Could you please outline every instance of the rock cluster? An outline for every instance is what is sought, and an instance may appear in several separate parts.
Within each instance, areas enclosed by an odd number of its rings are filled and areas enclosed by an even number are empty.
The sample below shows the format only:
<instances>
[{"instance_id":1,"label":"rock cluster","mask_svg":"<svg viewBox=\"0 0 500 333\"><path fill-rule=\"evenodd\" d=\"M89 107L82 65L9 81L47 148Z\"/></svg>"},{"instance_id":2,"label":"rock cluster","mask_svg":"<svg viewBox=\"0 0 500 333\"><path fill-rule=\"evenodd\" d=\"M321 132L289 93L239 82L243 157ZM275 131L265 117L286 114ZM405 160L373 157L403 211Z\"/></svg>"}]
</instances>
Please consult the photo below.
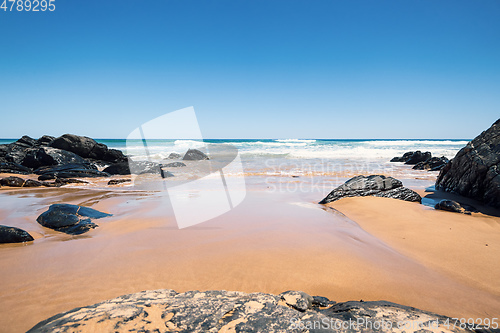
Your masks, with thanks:
<instances>
[{"instance_id":1,"label":"rock cluster","mask_svg":"<svg viewBox=\"0 0 500 333\"><path fill-rule=\"evenodd\" d=\"M421 198L419 194L410 189L404 187L401 181L394 178L381 175L376 175L364 176L360 175L350 179L340 186L331 191L323 200L318 203L322 204L326 204L340 199L345 197L368 196L384 197L397 199L414 202L421 202Z\"/></svg>"},{"instance_id":2,"label":"rock cluster","mask_svg":"<svg viewBox=\"0 0 500 333\"><path fill-rule=\"evenodd\" d=\"M403 162L409 165L414 165L412 169L419 170L438 171L442 169L449 161L446 157L432 157L432 154L430 152L426 152L422 153L421 151L411 151L406 153L400 157L395 157L389 161L392 162Z\"/></svg>"},{"instance_id":3,"label":"rock cluster","mask_svg":"<svg viewBox=\"0 0 500 333\"><path fill-rule=\"evenodd\" d=\"M29 330L30 333L39 332L172 332L190 333L223 332L330 332L417 331L421 332L444 330L448 332L468 332L458 326L449 325L446 329L446 322L453 322L452 318L385 301L358 302L354 301L339 303L333 302L324 297L312 297L302 291L290 291L277 295L261 293L250 293L223 291L190 291L183 293L178 293L173 290L156 290L121 296L107 301L61 313L39 323Z\"/></svg>"},{"instance_id":4,"label":"rock cluster","mask_svg":"<svg viewBox=\"0 0 500 333\"><path fill-rule=\"evenodd\" d=\"M491 206L500 208L500 119L498 119L490 128L483 132L465 146L456 155L441 171L436 181L436 189L452 192L474 199Z\"/></svg>"}]
</instances>

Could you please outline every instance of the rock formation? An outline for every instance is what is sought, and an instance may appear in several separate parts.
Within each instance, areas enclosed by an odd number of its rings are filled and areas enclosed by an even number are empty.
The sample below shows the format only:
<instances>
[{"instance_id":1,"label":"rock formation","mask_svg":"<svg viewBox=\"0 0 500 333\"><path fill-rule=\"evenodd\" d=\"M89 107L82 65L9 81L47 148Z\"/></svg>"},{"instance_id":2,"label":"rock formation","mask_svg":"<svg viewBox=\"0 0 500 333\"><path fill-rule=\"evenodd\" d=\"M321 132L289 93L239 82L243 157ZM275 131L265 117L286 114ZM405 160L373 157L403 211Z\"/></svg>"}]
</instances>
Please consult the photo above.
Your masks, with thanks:
<instances>
[{"instance_id":1,"label":"rock formation","mask_svg":"<svg viewBox=\"0 0 500 333\"><path fill-rule=\"evenodd\" d=\"M32 236L27 232L24 230L18 228L1 225L0 226L0 244L7 243L17 243L33 241L34 240Z\"/></svg>"}]
</instances>

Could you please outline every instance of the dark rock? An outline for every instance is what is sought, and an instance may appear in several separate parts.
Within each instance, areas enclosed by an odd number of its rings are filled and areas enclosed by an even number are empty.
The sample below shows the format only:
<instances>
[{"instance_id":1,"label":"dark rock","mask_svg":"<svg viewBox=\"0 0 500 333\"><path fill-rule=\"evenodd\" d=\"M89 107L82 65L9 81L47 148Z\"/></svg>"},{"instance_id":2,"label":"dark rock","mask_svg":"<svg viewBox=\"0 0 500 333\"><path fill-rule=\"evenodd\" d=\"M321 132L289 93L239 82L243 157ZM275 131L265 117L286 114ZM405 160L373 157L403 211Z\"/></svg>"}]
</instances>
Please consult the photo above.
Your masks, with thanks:
<instances>
[{"instance_id":1,"label":"dark rock","mask_svg":"<svg viewBox=\"0 0 500 333\"><path fill-rule=\"evenodd\" d=\"M52 204L46 212L42 213L37 219L37 222L43 226L62 232L75 235L84 233L92 229L97 227L97 225L91 221L94 219L98 219L110 216L112 215L110 214L100 212L91 208L67 204Z\"/></svg>"},{"instance_id":2,"label":"dark rock","mask_svg":"<svg viewBox=\"0 0 500 333\"><path fill-rule=\"evenodd\" d=\"M392 198L397 199L414 202L421 202L421 197L415 192L402 186L402 182L394 178L381 175L376 175L364 176L360 175L350 179L343 184L332 191L323 200L318 203L322 204L326 204L340 199L345 197L366 196L372 196Z\"/></svg>"},{"instance_id":3,"label":"dark rock","mask_svg":"<svg viewBox=\"0 0 500 333\"><path fill-rule=\"evenodd\" d=\"M412 165L414 165L420 162L426 161L432 157L431 153L429 152L422 153L421 151L415 151L405 162L405 164Z\"/></svg>"},{"instance_id":4,"label":"dark rock","mask_svg":"<svg viewBox=\"0 0 500 333\"><path fill-rule=\"evenodd\" d=\"M35 146L36 142L36 140L26 135L16 141L16 144L20 146L31 147Z\"/></svg>"},{"instance_id":5,"label":"dark rock","mask_svg":"<svg viewBox=\"0 0 500 333\"><path fill-rule=\"evenodd\" d=\"M442 200L435 205L435 209L440 210L442 210L452 212L461 213L470 215L473 212L478 212L476 208L470 205L464 204L462 204L456 201L450 200Z\"/></svg>"},{"instance_id":6,"label":"dark rock","mask_svg":"<svg viewBox=\"0 0 500 333\"><path fill-rule=\"evenodd\" d=\"M39 323L27 332L91 332L109 331L110 326L113 332L146 332L161 331L153 329L163 327L162 332L189 332L194 333L217 332L272 332L276 333L323 332L373 332L370 328L382 323L388 326L375 331L386 332L395 330L403 323L422 323L422 331L437 331L438 327L444 329L448 322L447 332L466 332L467 330L449 324L453 319L422 310L385 301L359 302L354 301L334 304L326 309L308 306L311 296L301 292L287 292L300 294L299 309L283 300L283 295L276 295L260 293L247 294L242 292L220 291L190 291L180 294L172 290L154 290L121 296L107 301L61 313ZM341 330L342 325L352 323L348 330ZM421 331L416 326L413 331Z\"/></svg>"},{"instance_id":7,"label":"dark rock","mask_svg":"<svg viewBox=\"0 0 500 333\"><path fill-rule=\"evenodd\" d=\"M28 150L26 155L21 164L27 167L34 168L38 168L42 166L62 165L67 164L83 164L87 163L83 158L71 152L49 147L42 147Z\"/></svg>"},{"instance_id":8,"label":"dark rock","mask_svg":"<svg viewBox=\"0 0 500 333\"><path fill-rule=\"evenodd\" d=\"M1 179L0 180L0 185L4 186L13 187L23 187L25 180L21 178L12 176L11 176Z\"/></svg>"},{"instance_id":9,"label":"dark rock","mask_svg":"<svg viewBox=\"0 0 500 333\"><path fill-rule=\"evenodd\" d=\"M179 159L183 156L182 155L174 152L172 153L170 153L168 157L168 159Z\"/></svg>"},{"instance_id":10,"label":"dark rock","mask_svg":"<svg viewBox=\"0 0 500 333\"><path fill-rule=\"evenodd\" d=\"M173 163L169 163L161 165L159 166L166 167L182 167L186 166L186 164L181 162L171 162Z\"/></svg>"},{"instance_id":11,"label":"dark rock","mask_svg":"<svg viewBox=\"0 0 500 333\"><path fill-rule=\"evenodd\" d=\"M405 162L416 152L407 152L401 157L395 157L390 160L390 162Z\"/></svg>"},{"instance_id":12,"label":"dark rock","mask_svg":"<svg viewBox=\"0 0 500 333\"><path fill-rule=\"evenodd\" d=\"M56 166L50 167L42 167L34 171L34 173L40 175L39 180L46 180L60 178L76 178L99 177L108 177L111 175L105 172L98 171L94 165L85 163L80 164L67 164Z\"/></svg>"},{"instance_id":13,"label":"dark rock","mask_svg":"<svg viewBox=\"0 0 500 333\"><path fill-rule=\"evenodd\" d=\"M55 179L55 184L59 186L63 186L63 185L75 183L78 184L88 184L88 182L76 179L70 178L59 178Z\"/></svg>"},{"instance_id":14,"label":"dark rock","mask_svg":"<svg viewBox=\"0 0 500 333\"><path fill-rule=\"evenodd\" d=\"M103 170L103 171L112 175L126 175L135 174L156 173L160 173L160 164L152 162L146 161L131 161L129 162L122 162L111 165Z\"/></svg>"},{"instance_id":15,"label":"dark rock","mask_svg":"<svg viewBox=\"0 0 500 333\"><path fill-rule=\"evenodd\" d=\"M312 305L316 307L326 307L330 305L334 304L337 302L330 301L328 298L320 296L313 296L313 300Z\"/></svg>"},{"instance_id":16,"label":"dark rock","mask_svg":"<svg viewBox=\"0 0 500 333\"><path fill-rule=\"evenodd\" d=\"M489 129L483 132L464 147L457 154L441 171L436 181L436 189L452 192L475 199L493 207L500 208L500 119L498 119Z\"/></svg>"},{"instance_id":17,"label":"dark rock","mask_svg":"<svg viewBox=\"0 0 500 333\"><path fill-rule=\"evenodd\" d=\"M412 169L419 170L438 171L442 169L449 161L446 157L442 156L443 157L433 157L423 162L420 162L415 165L414 165Z\"/></svg>"},{"instance_id":18,"label":"dark rock","mask_svg":"<svg viewBox=\"0 0 500 333\"><path fill-rule=\"evenodd\" d=\"M38 146L48 146L54 141L55 137L46 135L44 135L37 140L35 145Z\"/></svg>"},{"instance_id":19,"label":"dark rock","mask_svg":"<svg viewBox=\"0 0 500 333\"><path fill-rule=\"evenodd\" d=\"M183 158L181 159L186 160L209 160L209 157L204 153L196 149L189 149L185 154Z\"/></svg>"},{"instance_id":20,"label":"dark rock","mask_svg":"<svg viewBox=\"0 0 500 333\"><path fill-rule=\"evenodd\" d=\"M105 145L97 142L89 137L73 135L74 134L64 134L64 135L53 140L49 146L72 152L82 157L111 162L125 161L126 158L121 151L112 149L111 150Z\"/></svg>"},{"instance_id":21,"label":"dark rock","mask_svg":"<svg viewBox=\"0 0 500 333\"><path fill-rule=\"evenodd\" d=\"M36 187L45 186L45 183L40 182L35 180L29 179L27 179L24 183L23 187Z\"/></svg>"},{"instance_id":22,"label":"dark rock","mask_svg":"<svg viewBox=\"0 0 500 333\"><path fill-rule=\"evenodd\" d=\"M9 243L17 243L33 241L34 240L32 236L27 232L24 230L18 228L1 225L0 226L0 244Z\"/></svg>"},{"instance_id":23,"label":"dark rock","mask_svg":"<svg viewBox=\"0 0 500 333\"><path fill-rule=\"evenodd\" d=\"M0 173L7 173L26 174L30 174L34 171L32 169L13 162L0 162Z\"/></svg>"},{"instance_id":24,"label":"dark rock","mask_svg":"<svg viewBox=\"0 0 500 333\"><path fill-rule=\"evenodd\" d=\"M131 182L131 179L113 179L108 182L108 185L116 185L128 182Z\"/></svg>"}]
</instances>

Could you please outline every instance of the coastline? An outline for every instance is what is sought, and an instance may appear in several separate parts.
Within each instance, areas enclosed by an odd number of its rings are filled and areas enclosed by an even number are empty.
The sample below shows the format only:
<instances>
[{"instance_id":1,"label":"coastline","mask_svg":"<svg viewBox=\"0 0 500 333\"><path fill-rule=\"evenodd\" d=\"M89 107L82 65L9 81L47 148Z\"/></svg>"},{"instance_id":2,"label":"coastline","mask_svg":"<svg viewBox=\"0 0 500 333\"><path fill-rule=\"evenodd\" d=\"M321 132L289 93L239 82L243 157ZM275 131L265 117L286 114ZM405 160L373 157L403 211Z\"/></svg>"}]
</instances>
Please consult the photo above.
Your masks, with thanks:
<instances>
[{"instance_id":1,"label":"coastline","mask_svg":"<svg viewBox=\"0 0 500 333\"><path fill-rule=\"evenodd\" d=\"M262 178L248 186L246 199L242 204L226 214L205 223L185 229L177 229L173 214L161 194L127 191L60 188L0 190L0 197L12 199L9 208L0 208L0 216L21 226L30 225L36 239L33 245L0 245L0 266L4 272L0 280L5 289L0 296L1 326L13 331L25 331L38 322L54 314L133 292L166 288L181 292L189 290L236 290L246 292L280 293L287 290L302 290L312 295L323 295L335 301L360 300L386 300L454 317L490 317L500 311L500 286L493 280L498 273L473 275L476 270L491 270L496 267L487 267L498 253L500 217L466 216L445 212L433 211L423 205L384 198L346 198L332 204L342 215L317 203L318 193L291 193L270 191ZM115 214L100 223L97 229L78 236L65 235L42 227L32 222L48 205L57 202L74 203ZM408 226L424 224L427 229L414 230L414 239L425 238L437 220L444 226L452 223L462 230L451 239L436 234L430 253L425 241L406 243L397 239ZM485 232L491 243L486 252L470 251L460 243L467 235L468 220L486 224L494 232ZM453 262L446 264L448 256L435 244L438 239L460 254ZM474 262L475 255L488 254L484 262ZM402 210L404 219L397 219L398 229L393 225Z\"/></svg>"}]
</instances>

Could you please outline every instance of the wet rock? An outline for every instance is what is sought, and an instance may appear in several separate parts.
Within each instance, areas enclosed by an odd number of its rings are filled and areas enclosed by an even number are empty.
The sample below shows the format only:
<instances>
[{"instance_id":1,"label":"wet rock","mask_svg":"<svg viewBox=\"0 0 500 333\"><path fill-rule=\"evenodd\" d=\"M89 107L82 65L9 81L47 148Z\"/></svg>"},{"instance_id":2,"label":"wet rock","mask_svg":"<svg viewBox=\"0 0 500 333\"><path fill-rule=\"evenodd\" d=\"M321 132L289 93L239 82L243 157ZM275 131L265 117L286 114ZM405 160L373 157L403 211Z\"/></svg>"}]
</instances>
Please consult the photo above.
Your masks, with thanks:
<instances>
[{"instance_id":1,"label":"wet rock","mask_svg":"<svg viewBox=\"0 0 500 333\"><path fill-rule=\"evenodd\" d=\"M64 165L67 164L83 164L87 163L83 158L71 152L49 147L42 147L28 150L25 157L21 163L23 165L30 168L38 168L42 166Z\"/></svg>"},{"instance_id":2,"label":"wet rock","mask_svg":"<svg viewBox=\"0 0 500 333\"><path fill-rule=\"evenodd\" d=\"M407 188L403 187L402 182L394 178L381 175L376 175L364 176L360 175L350 179L343 184L332 191L323 200L318 203L322 204L326 204L340 199L345 197L370 196L384 197L397 199L414 202L421 202L421 197L415 192Z\"/></svg>"},{"instance_id":3,"label":"wet rock","mask_svg":"<svg viewBox=\"0 0 500 333\"><path fill-rule=\"evenodd\" d=\"M73 163L71 164L67 164L56 166L50 167L42 167L34 171L34 173L40 175L37 180L46 180L60 178L76 178L99 177L108 177L111 175L105 172L99 171L94 165L86 163Z\"/></svg>"},{"instance_id":4,"label":"wet rock","mask_svg":"<svg viewBox=\"0 0 500 333\"><path fill-rule=\"evenodd\" d=\"M116 185L128 182L131 182L131 179L113 179L108 182L108 185Z\"/></svg>"},{"instance_id":5,"label":"wet rock","mask_svg":"<svg viewBox=\"0 0 500 333\"><path fill-rule=\"evenodd\" d=\"M432 157L424 162L420 162L415 165L414 165L412 169L419 170L438 171L442 169L449 161L446 157L442 156L443 157Z\"/></svg>"},{"instance_id":6,"label":"wet rock","mask_svg":"<svg viewBox=\"0 0 500 333\"><path fill-rule=\"evenodd\" d=\"M37 140L35 145L38 146L48 146L54 141L55 137L46 135L44 135Z\"/></svg>"},{"instance_id":7,"label":"wet rock","mask_svg":"<svg viewBox=\"0 0 500 333\"><path fill-rule=\"evenodd\" d=\"M440 210L459 213L466 214L470 215L473 212L477 212L476 208L470 205L464 204L462 204L456 201L450 200L442 200L435 205L435 209Z\"/></svg>"},{"instance_id":8,"label":"wet rock","mask_svg":"<svg viewBox=\"0 0 500 333\"><path fill-rule=\"evenodd\" d=\"M26 174L30 174L34 171L32 169L13 162L0 162L0 173L5 173Z\"/></svg>"},{"instance_id":9,"label":"wet rock","mask_svg":"<svg viewBox=\"0 0 500 333\"><path fill-rule=\"evenodd\" d=\"M195 149L189 149L185 154L183 158L181 159L186 160L209 160L209 157L204 153L199 150Z\"/></svg>"},{"instance_id":10,"label":"wet rock","mask_svg":"<svg viewBox=\"0 0 500 333\"><path fill-rule=\"evenodd\" d=\"M183 155L173 152L169 154L168 159L180 159L182 156Z\"/></svg>"},{"instance_id":11,"label":"wet rock","mask_svg":"<svg viewBox=\"0 0 500 333\"><path fill-rule=\"evenodd\" d=\"M0 185L4 186L13 187L21 187L24 185L25 181L25 180L19 177L10 176L2 179L0 179Z\"/></svg>"},{"instance_id":12,"label":"wet rock","mask_svg":"<svg viewBox=\"0 0 500 333\"><path fill-rule=\"evenodd\" d=\"M88 182L82 180L70 178L56 178L54 182L56 185L61 186L69 184L88 184Z\"/></svg>"},{"instance_id":13,"label":"wet rock","mask_svg":"<svg viewBox=\"0 0 500 333\"><path fill-rule=\"evenodd\" d=\"M69 234L75 235L84 233L99 226L91 221L93 220L111 216L110 214L100 212L91 208L67 204L52 204L46 212L42 213L37 219L38 223L45 227Z\"/></svg>"},{"instance_id":14,"label":"wet rock","mask_svg":"<svg viewBox=\"0 0 500 333\"><path fill-rule=\"evenodd\" d=\"M0 226L0 244L9 243L19 243L32 241L34 240L32 236L27 232L24 230L18 228L1 225Z\"/></svg>"},{"instance_id":15,"label":"wet rock","mask_svg":"<svg viewBox=\"0 0 500 333\"><path fill-rule=\"evenodd\" d=\"M186 166L186 164L181 162L171 162L173 163L161 164L160 165L160 166L165 167L182 167Z\"/></svg>"},{"instance_id":16,"label":"wet rock","mask_svg":"<svg viewBox=\"0 0 500 333\"><path fill-rule=\"evenodd\" d=\"M415 151L405 162L405 164L412 165L414 165L420 162L422 162L426 161L432 157L431 153L429 152L422 153L421 151Z\"/></svg>"},{"instance_id":17,"label":"wet rock","mask_svg":"<svg viewBox=\"0 0 500 333\"><path fill-rule=\"evenodd\" d=\"M390 160L390 162L406 162L414 153L412 150L411 152L407 152L401 157L395 157Z\"/></svg>"},{"instance_id":18,"label":"wet rock","mask_svg":"<svg viewBox=\"0 0 500 333\"><path fill-rule=\"evenodd\" d=\"M284 301L283 296L261 293L246 294L242 292L220 291L190 291L183 293L178 293L173 290L156 290L121 296L111 300L80 308L56 315L35 325L29 332L90 332L109 331L110 326L116 332L154 332L163 326L162 332L191 332L195 333L216 332L271 332L278 333L293 332L338 332L343 323L351 321L360 325L351 326L349 332L371 332L370 326L382 322L396 329L399 322L422 322L422 329L430 328L433 323L444 330L445 324L454 321L450 318L425 311L384 301L366 302L347 302L334 304L325 309L309 306L310 295L300 292L286 292L290 295L296 293L301 303L298 309ZM447 332L466 332L457 326L452 325ZM389 328L381 331L391 331Z\"/></svg>"},{"instance_id":19,"label":"wet rock","mask_svg":"<svg viewBox=\"0 0 500 333\"><path fill-rule=\"evenodd\" d=\"M455 157L442 169L436 181L436 189L452 192L471 198L475 199L493 207L500 208L500 119L498 119L490 128L483 132L469 143L457 153Z\"/></svg>"},{"instance_id":20,"label":"wet rock","mask_svg":"<svg viewBox=\"0 0 500 333\"><path fill-rule=\"evenodd\" d=\"M121 151L113 149L108 149L108 147L102 143L98 143L94 140L88 137L69 134L64 134L64 135L53 140L49 146L72 152L82 157L111 162L116 162L125 161L126 158Z\"/></svg>"},{"instance_id":21,"label":"wet rock","mask_svg":"<svg viewBox=\"0 0 500 333\"><path fill-rule=\"evenodd\" d=\"M114 175L126 175L135 174L156 173L160 173L160 164L152 162L146 161L132 161L128 162L122 162L110 165L102 171Z\"/></svg>"},{"instance_id":22,"label":"wet rock","mask_svg":"<svg viewBox=\"0 0 500 333\"><path fill-rule=\"evenodd\" d=\"M36 140L26 135L24 135L24 136L16 141L16 144L20 146L28 147L32 147L35 146L36 142Z\"/></svg>"}]
</instances>

